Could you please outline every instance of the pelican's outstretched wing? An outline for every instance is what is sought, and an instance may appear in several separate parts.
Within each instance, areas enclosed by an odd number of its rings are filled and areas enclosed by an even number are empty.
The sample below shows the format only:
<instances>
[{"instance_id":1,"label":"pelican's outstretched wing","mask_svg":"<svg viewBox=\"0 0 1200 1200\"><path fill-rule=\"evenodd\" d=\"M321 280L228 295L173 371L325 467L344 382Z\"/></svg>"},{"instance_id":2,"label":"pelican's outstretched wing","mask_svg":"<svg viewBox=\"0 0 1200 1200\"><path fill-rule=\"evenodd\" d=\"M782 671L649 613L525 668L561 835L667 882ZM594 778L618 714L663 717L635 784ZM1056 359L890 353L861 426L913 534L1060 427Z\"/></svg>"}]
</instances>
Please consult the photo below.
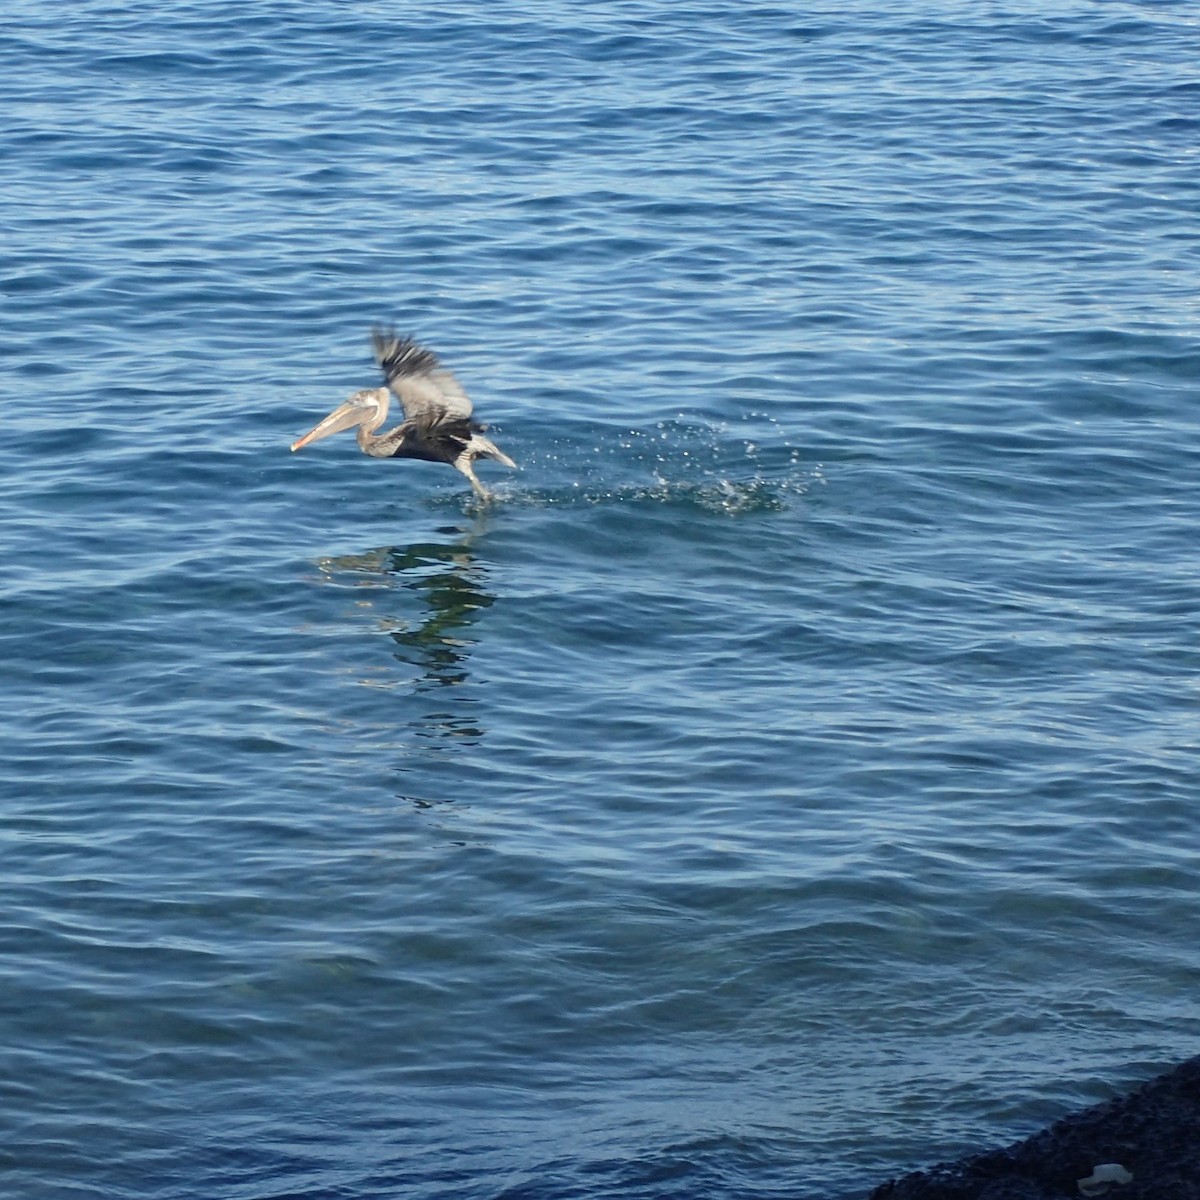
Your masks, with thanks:
<instances>
[{"instance_id":1,"label":"pelican's outstretched wing","mask_svg":"<svg viewBox=\"0 0 1200 1200\"><path fill-rule=\"evenodd\" d=\"M421 429L427 430L439 425L468 422L472 412L472 403L452 373L441 367L435 353L418 345L411 337L397 335L394 330L377 327L372 331L372 343L376 360L384 373L388 386L402 405L406 421Z\"/></svg>"}]
</instances>

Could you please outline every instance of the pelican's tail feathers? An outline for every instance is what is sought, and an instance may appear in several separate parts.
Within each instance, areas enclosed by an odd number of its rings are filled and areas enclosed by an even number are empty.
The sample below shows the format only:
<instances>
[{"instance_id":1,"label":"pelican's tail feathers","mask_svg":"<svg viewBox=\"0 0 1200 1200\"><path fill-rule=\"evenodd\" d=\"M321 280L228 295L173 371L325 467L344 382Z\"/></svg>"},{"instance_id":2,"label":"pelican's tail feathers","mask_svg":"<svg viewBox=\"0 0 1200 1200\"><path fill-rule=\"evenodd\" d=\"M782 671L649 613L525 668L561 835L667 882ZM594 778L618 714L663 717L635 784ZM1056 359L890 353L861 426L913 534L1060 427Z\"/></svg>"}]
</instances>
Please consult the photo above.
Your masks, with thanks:
<instances>
[{"instance_id":1,"label":"pelican's tail feathers","mask_svg":"<svg viewBox=\"0 0 1200 1200\"><path fill-rule=\"evenodd\" d=\"M515 462L501 450L488 438L483 436L478 432L474 432L468 445L468 449L472 458L481 457L496 461L509 468L516 468Z\"/></svg>"}]
</instances>

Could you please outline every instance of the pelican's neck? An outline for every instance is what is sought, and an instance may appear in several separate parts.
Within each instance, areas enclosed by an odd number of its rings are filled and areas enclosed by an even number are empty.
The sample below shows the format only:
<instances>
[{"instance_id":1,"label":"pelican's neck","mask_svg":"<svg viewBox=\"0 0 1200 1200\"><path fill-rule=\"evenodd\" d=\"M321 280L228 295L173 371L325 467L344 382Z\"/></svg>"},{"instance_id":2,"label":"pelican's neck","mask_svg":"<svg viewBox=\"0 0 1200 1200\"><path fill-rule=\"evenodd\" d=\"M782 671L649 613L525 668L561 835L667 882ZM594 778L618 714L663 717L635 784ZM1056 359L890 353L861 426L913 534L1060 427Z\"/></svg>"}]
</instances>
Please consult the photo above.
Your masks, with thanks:
<instances>
[{"instance_id":1,"label":"pelican's neck","mask_svg":"<svg viewBox=\"0 0 1200 1200\"><path fill-rule=\"evenodd\" d=\"M371 447L377 439L374 435L376 431L386 420L389 409L390 393L387 387L376 389L374 394L375 404L374 414L368 414L360 424L357 431L356 439L361 450L368 453Z\"/></svg>"}]
</instances>

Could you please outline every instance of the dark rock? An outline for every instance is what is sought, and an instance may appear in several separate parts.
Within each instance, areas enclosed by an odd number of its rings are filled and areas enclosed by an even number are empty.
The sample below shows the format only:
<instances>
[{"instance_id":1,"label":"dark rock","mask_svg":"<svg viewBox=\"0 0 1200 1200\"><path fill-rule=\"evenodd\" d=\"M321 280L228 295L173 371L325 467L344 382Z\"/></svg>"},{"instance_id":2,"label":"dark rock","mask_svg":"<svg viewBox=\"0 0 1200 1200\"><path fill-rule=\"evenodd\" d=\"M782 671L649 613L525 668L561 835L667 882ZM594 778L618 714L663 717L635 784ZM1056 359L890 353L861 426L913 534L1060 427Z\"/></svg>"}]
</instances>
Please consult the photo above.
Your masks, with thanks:
<instances>
[{"instance_id":1,"label":"dark rock","mask_svg":"<svg viewBox=\"0 0 1200 1200\"><path fill-rule=\"evenodd\" d=\"M904 1176L874 1189L871 1200L1080 1200L1079 1180L1090 1176L1098 1164L1118 1163L1133 1175L1132 1182L1108 1188L1103 1200L1200 1200L1200 1060L1198 1056L1126 1095L1069 1116L1018 1144Z\"/></svg>"}]
</instances>

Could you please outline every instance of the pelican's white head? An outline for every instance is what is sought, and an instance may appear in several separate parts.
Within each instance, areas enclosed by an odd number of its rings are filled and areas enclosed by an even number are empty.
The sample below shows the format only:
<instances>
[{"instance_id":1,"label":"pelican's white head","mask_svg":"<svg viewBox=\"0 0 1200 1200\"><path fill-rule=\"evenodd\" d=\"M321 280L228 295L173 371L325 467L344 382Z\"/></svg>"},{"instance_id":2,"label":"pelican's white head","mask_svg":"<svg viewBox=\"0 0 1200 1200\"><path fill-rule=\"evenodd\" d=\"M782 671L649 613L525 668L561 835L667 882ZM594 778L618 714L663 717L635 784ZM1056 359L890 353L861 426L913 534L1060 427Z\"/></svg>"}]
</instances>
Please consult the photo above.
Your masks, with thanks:
<instances>
[{"instance_id":1,"label":"pelican's white head","mask_svg":"<svg viewBox=\"0 0 1200 1200\"><path fill-rule=\"evenodd\" d=\"M347 429L361 427L368 433L374 431L386 419L389 403L389 393L386 387L361 390L351 395L345 403L331 413L310 431L290 445L293 452L311 443Z\"/></svg>"}]
</instances>

